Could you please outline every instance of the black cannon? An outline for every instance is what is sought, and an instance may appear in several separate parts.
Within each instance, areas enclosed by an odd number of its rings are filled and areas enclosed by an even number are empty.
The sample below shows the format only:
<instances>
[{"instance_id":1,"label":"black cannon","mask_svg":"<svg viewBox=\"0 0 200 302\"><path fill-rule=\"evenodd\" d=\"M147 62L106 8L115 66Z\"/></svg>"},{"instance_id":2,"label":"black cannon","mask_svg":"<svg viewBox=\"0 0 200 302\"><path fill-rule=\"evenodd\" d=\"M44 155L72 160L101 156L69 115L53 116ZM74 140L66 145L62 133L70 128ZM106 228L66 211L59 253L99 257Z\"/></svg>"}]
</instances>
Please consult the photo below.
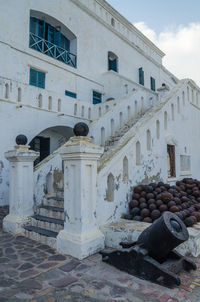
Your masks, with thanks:
<instances>
[{"instance_id":1,"label":"black cannon","mask_svg":"<svg viewBox=\"0 0 200 302\"><path fill-rule=\"evenodd\" d=\"M188 258L183 256L173 249L185 241L188 240L189 236L187 228L177 215L170 212L166 212L149 227L143 231L136 242L130 243L121 243L122 248L118 250L105 250L101 252L103 261L108 263L123 271L125 271L132 275L136 275L140 278L148 280L168 287L172 287L175 285L180 285L180 279L177 274L183 269L187 271L197 268L195 263Z\"/></svg>"}]
</instances>

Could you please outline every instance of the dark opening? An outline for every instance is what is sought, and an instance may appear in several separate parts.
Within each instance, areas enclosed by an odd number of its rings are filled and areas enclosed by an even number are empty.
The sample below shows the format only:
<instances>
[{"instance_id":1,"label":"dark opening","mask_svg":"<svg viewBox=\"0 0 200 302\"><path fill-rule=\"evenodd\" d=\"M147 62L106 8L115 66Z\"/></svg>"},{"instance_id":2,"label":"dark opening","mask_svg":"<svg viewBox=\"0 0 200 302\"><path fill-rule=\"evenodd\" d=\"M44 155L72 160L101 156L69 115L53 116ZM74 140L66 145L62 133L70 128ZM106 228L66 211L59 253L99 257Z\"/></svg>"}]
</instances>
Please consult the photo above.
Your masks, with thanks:
<instances>
[{"instance_id":1,"label":"dark opening","mask_svg":"<svg viewBox=\"0 0 200 302\"><path fill-rule=\"evenodd\" d=\"M35 151L40 152L40 156L35 160L34 165L36 165L45 158L50 155L50 138L48 138L37 136L29 144L31 149Z\"/></svg>"},{"instance_id":2,"label":"dark opening","mask_svg":"<svg viewBox=\"0 0 200 302\"><path fill-rule=\"evenodd\" d=\"M168 177L174 177L176 176L175 161L175 146L173 145L167 145L167 152L168 168Z\"/></svg>"}]
</instances>

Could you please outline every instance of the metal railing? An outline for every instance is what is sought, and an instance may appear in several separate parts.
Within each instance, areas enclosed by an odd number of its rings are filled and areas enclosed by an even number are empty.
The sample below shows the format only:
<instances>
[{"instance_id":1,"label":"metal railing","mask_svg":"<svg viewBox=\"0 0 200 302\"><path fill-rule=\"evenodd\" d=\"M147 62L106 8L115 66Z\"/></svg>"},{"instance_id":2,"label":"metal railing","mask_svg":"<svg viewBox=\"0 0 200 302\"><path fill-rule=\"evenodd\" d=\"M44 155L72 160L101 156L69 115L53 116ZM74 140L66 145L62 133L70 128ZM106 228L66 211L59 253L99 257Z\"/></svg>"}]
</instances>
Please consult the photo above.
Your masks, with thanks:
<instances>
[{"instance_id":1,"label":"metal railing","mask_svg":"<svg viewBox=\"0 0 200 302\"><path fill-rule=\"evenodd\" d=\"M47 55L65 63L71 66L76 67L76 56L65 49L54 44L30 32L30 34L29 39L30 37L29 43L29 47Z\"/></svg>"}]
</instances>

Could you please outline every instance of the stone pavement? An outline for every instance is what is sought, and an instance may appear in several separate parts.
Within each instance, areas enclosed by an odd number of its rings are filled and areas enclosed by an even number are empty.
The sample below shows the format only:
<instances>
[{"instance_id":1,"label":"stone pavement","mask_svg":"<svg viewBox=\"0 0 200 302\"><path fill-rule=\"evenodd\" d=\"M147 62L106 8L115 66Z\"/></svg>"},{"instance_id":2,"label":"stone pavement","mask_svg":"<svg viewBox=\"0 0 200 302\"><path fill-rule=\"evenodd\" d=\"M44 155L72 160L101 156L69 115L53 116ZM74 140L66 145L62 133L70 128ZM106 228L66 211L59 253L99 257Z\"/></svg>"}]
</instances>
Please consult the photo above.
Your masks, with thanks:
<instances>
[{"instance_id":1,"label":"stone pavement","mask_svg":"<svg viewBox=\"0 0 200 302\"><path fill-rule=\"evenodd\" d=\"M144 301L153 302L200 302L200 263L200 259L195 259L199 269L189 274L184 271L181 275L182 285L173 289L169 289L137 278L126 273L120 271L101 261L101 256L98 254L91 256L86 259L79 261L69 256L65 256L57 253L56 251L49 247L21 236L14 236L0 230L0 302L68 302L81 302L100 301L115 302L140 302Z\"/></svg>"}]
</instances>

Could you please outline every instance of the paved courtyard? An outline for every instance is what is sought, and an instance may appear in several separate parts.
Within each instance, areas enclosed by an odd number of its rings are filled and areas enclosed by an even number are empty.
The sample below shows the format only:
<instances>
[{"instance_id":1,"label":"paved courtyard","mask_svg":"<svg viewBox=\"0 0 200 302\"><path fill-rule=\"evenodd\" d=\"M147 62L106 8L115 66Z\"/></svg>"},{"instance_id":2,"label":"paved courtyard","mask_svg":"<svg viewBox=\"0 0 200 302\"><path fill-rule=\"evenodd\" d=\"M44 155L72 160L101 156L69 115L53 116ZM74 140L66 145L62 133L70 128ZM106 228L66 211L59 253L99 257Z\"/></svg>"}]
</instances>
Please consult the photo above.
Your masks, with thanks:
<instances>
[{"instance_id":1,"label":"paved courtyard","mask_svg":"<svg viewBox=\"0 0 200 302\"><path fill-rule=\"evenodd\" d=\"M51 248L47 246L18 235L17 237L4 232L0 228L0 302L16 302L20 301L27 302L68 302L97 301L120 302L124 301L131 302L153 301L164 302L200 302L200 259L195 259L199 269L190 274L183 272L181 275L182 285L173 289L169 289L137 278L126 273L121 272L105 263L101 262L101 256L97 254L80 261L68 256L61 255ZM0 210L0 215L1 219L7 212L5 208Z\"/></svg>"}]
</instances>

